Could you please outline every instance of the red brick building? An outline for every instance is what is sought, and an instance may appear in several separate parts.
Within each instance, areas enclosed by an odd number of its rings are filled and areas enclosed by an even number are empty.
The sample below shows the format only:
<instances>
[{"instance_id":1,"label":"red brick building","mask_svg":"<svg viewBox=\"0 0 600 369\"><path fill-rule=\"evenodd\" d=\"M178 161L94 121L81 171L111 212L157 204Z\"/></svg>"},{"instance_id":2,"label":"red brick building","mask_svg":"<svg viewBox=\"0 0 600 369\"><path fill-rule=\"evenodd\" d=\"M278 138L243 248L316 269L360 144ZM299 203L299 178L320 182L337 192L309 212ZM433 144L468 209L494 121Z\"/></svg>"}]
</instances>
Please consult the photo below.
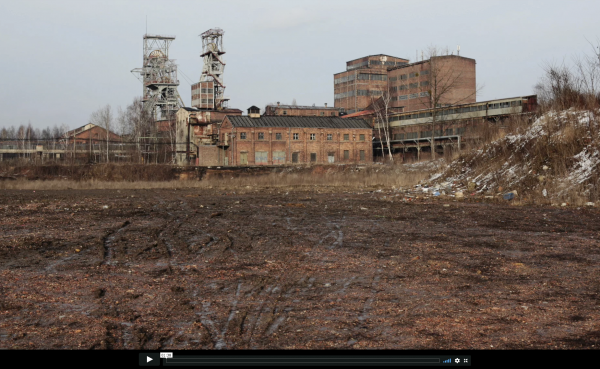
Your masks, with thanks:
<instances>
[{"instance_id":1,"label":"red brick building","mask_svg":"<svg viewBox=\"0 0 600 369\"><path fill-rule=\"evenodd\" d=\"M387 72L391 99L391 107L400 109L404 112L432 108L430 94L435 95L436 85L440 98L439 105L452 105L472 103L476 102L476 63L474 59L453 55L431 57L430 59L410 64L389 68Z\"/></svg>"},{"instance_id":2,"label":"red brick building","mask_svg":"<svg viewBox=\"0 0 600 369\"><path fill-rule=\"evenodd\" d=\"M334 106L340 108L344 108L349 115L366 109L387 90L391 96L391 108L396 112L405 112L430 108L431 101L430 96L436 85L439 90L448 86L439 86L452 80L452 87L438 103L442 105L451 105L471 103L476 102L476 63L474 59L453 55L438 56L425 60L409 64L407 59L397 58L384 55L375 55L347 62L347 72L334 74Z\"/></svg>"},{"instance_id":3,"label":"red brick building","mask_svg":"<svg viewBox=\"0 0 600 369\"><path fill-rule=\"evenodd\" d=\"M107 130L101 127L91 123L85 125L76 129L69 131L64 134L63 138L67 140L72 144L74 140L77 143L87 143L91 141L107 141L107 136L109 141L120 141L122 137L111 131L109 131L107 135Z\"/></svg>"},{"instance_id":4,"label":"red brick building","mask_svg":"<svg viewBox=\"0 0 600 369\"><path fill-rule=\"evenodd\" d=\"M224 146L224 159L221 165L265 165L342 163L372 163L372 129L363 119L344 119L337 117L302 117L280 116L254 116L226 116L220 127L219 138L220 145Z\"/></svg>"},{"instance_id":5,"label":"red brick building","mask_svg":"<svg viewBox=\"0 0 600 369\"><path fill-rule=\"evenodd\" d=\"M388 86L388 77L387 72L388 68L399 67L408 64L408 59L400 58L381 54L379 55L373 55L349 61L347 63L346 71L334 74L334 106L338 108L342 108L349 114L359 111L370 105L373 99L377 99Z\"/></svg>"}]
</instances>

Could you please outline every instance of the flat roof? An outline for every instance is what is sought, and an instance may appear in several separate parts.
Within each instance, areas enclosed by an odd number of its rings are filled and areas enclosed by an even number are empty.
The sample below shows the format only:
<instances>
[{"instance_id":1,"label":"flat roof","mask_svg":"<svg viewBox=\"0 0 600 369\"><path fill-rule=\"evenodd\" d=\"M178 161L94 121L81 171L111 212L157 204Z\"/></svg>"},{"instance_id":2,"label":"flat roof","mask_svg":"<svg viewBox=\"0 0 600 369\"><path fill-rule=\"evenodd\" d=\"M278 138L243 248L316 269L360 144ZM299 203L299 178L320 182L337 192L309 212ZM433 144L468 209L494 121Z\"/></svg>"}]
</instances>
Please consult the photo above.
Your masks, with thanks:
<instances>
[{"instance_id":1,"label":"flat roof","mask_svg":"<svg viewBox=\"0 0 600 369\"><path fill-rule=\"evenodd\" d=\"M390 71L398 69L405 68L421 64L426 63L430 61L430 59L426 59L428 60L424 60L408 64L398 66L390 67L386 70ZM471 58L467 58L462 56L456 55L441 55L435 57L456 57L475 61L475 59Z\"/></svg>"},{"instance_id":2,"label":"flat roof","mask_svg":"<svg viewBox=\"0 0 600 369\"><path fill-rule=\"evenodd\" d=\"M357 58L346 62L347 63L349 63L358 60L371 57L379 56L383 56L390 57L398 59L407 60L407 61L410 59L405 58L397 57L385 54L373 54L375 55L370 55Z\"/></svg>"}]
</instances>

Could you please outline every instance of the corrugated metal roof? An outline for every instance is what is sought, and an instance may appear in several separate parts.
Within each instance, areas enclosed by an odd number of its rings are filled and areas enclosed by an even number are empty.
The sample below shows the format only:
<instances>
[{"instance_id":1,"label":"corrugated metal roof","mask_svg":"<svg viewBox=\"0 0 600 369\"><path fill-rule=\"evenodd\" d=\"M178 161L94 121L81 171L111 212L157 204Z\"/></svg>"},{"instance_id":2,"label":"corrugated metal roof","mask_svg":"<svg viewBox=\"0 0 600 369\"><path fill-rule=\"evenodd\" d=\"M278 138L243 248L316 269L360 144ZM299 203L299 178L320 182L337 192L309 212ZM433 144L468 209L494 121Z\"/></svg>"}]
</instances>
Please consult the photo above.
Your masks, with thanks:
<instances>
[{"instance_id":1,"label":"corrugated metal roof","mask_svg":"<svg viewBox=\"0 0 600 369\"><path fill-rule=\"evenodd\" d=\"M372 128L364 119L354 119L350 118L345 119L338 117L311 117L289 116L262 116L259 118L251 118L248 116L232 116L228 115L227 118L234 127L268 127L313 128L332 128L345 129L349 128L368 129Z\"/></svg>"}]
</instances>

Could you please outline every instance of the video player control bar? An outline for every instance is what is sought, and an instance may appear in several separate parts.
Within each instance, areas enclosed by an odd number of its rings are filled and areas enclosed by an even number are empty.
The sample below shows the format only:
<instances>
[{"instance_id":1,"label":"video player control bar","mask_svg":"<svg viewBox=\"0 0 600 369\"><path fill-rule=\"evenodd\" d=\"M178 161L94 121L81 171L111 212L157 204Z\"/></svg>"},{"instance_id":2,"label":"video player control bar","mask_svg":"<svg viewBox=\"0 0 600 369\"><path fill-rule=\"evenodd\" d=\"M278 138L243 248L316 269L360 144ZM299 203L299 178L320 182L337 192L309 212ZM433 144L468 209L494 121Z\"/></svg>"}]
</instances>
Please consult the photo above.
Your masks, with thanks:
<instances>
[{"instance_id":1,"label":"video player control bar","mask_svg":"<svg viewBox=\"0 0 600 369\"><path fill-rule=\"evenodd\" d=\"M288 366L305 365L340 366L363 366L367 365L384 366L471 366L471 356L465 355L454 356L448 355L365 355L356 356L346 355L230 355L226 356L216 355L174 355L161 355L162 366L203 366L207 365L218 366L279 366L284 365Z\"/></svg>"}]
</instances>

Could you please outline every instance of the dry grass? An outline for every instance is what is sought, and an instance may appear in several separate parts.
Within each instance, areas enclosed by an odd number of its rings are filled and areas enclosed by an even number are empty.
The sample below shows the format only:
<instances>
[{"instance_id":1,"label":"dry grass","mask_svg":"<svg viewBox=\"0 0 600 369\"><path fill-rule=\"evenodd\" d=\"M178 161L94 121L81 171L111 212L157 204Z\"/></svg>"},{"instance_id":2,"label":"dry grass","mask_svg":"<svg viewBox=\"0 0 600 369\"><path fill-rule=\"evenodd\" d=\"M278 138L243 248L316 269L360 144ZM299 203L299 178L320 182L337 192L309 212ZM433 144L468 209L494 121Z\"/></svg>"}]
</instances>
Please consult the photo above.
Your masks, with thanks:
<instances>
[{"instance_id":1,"label":"dry grass","mask_svg":"<svg viewBox=\"0 0 600 369\"><path fill-rule=\"evenodd\" d=\"M567 110L558 113L552 112L545 115L533 125L531 120L524 116L514 117L502 124L506 127L505 134L500 133L485 135L492 141L486 142L482 141L471 150L465 152L452 162L442 176L444 180L456 181L465 186L470 182L476 182L478 192L493 195L511 190L517 190L521 201L540 204L565 203L576 205L582 205L589 201L594 202L600 200L600 192L597 157L600 152L599 114L589 115L584 111ZM587 166L590 171L582 170L583 166Z\"/></svg>"},{"instance_id":2,"label":"dry grass","mask_svg":"<svg viewBox=\"0 0 600 369\"><path fill-rule=\"evenodd\" d=\"M342 170L334 167L318 167L292 168L276 173L261 174L238 176L234 173L225 172L222 174L209 176L201 180L125 181L110 181L94 179L86 180L59 179L49 180L31 180L21 179L0 181L0 189L31 190L77 190L100 189L137 189L214 188L230 190L249 188L262 188L266 187L287 188L325 187L335 189L350 189L411 186L429 177L431 170L415 171L402 165L395 166L389 165L369 165Z\"/></svg>"}]
</instances>

